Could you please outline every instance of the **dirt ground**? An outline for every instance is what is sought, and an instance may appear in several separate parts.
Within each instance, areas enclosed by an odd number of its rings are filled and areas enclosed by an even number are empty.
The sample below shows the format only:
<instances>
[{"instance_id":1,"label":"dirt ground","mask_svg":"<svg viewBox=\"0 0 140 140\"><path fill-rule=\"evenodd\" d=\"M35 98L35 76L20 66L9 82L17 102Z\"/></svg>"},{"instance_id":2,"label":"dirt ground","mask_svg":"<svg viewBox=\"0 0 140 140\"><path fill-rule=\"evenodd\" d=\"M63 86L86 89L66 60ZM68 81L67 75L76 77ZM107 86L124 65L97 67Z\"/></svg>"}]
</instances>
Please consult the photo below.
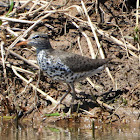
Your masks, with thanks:
<instances>
[{"instance_id":1,"label":"dirt ground","mask_svg":"<svg viewBox=\"0 0 140 140\"><path fill-rule=\"evenodd\" d=\"M103 53L106 58L113 58L108 67L112 77L112 80L106 69L99 74L89 77L94 84L94 88L86 79L74 84L78 92L74 104L74 108L72 116L80 118L88 117L103 121L106 123L119 121L123 122L135 120L139 121L140 117L140 47L140 31L139 20L136 9L136 2L119 0L114 1L108 0L101 0L97 3L91 0L77 1L70 0L64 1L58 1L48 2L41 0L36 4L32 2L28 3L24 6L25 2L21 1L14 1L14 7L10 6L7 2L3 0L0 4L0 38L1 44L0 67L0 116L12 116L12 118L24 119L31 118L39 121L43 119L46 115L53 107L52 103L40 92L29 83L26 82L30 79L32 84L56 100L59 101L62 95L66 93L67 89L66 85L58 81L54 81L41 73L40 75L38 68L33 65L34 61L28 61L31 60L36 60L36 53L34 48L29 48L25 46L16 47L15 44L23 39L27 39L32 32L41 32L48 33L53 48L75 53L81 55L81 48L84 56L91 57L92 55L91 50L93 49L98 59L101 58L101 53L98 48L97 41L99 41ZM68 95L64 101L63 100L64 109L56 110L61 115L52 114L52 117L48 117L46 121L51 122L61 120L67 117L64 113L67 113L71 103L71 95ZM21 69L17 71L18 75L13 69L13 65ZM13 19L21 20L25 20L26 24L21 21L14 21ZM31 74L22 70L22 69L32 72ZM8 12L11 7L12 7L12 11ZM92 49L88 47L92 45ZM32 21L32 23L27 22L28 21ZM89 17L85 14L88 13ZM86 13L84 7L85 5ZM90 23L91 20L92 26Z\"/></svg>"}]
</instances>

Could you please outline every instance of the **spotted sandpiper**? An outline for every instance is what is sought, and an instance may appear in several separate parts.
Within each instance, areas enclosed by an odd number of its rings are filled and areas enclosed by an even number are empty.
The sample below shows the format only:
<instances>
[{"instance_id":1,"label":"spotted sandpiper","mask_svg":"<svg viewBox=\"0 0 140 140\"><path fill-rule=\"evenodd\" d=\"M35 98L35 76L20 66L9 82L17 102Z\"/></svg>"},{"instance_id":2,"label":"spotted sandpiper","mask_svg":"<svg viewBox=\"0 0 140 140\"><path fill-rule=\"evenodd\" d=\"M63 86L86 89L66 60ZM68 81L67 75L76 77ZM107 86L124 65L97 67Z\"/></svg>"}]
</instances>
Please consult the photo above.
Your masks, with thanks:
<instances>
[{"instance_id":1,"label":"spotted sandpiper","mask_svg":"<svg viewBox=\"0 0 140 140\"><path fill-rule=\"evenodd\" d=\"M65 83L68 85L68 90L63 96L55 107L52 111L58 107L58 106L63 100L71 91L72 89L72 102L73 104L76 95L74 94L76 94L74 86L74 82L85 78L89 76L91 76L99 72L104 69L104 64L105 64L111 59L93 59L76 54L60 50L54 49L52 47L50 43L48 35L44 33L33 33L29 38L27 41L24 41L17 44L18 46L21 45L27 45L36 47L37 58L38 64L39 65L41 70L46 73L49 77L55 80L64 82Z\"/></svg>"}]
</instances>

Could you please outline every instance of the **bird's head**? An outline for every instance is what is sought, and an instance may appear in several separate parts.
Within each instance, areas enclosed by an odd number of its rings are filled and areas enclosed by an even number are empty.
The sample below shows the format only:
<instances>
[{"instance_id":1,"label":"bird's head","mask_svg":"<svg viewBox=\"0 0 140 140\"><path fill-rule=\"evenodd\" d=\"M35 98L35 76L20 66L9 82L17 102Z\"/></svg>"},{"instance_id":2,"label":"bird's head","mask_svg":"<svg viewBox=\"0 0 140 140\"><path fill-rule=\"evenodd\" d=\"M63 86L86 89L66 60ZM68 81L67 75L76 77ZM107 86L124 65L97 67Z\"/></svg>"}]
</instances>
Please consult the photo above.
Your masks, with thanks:
<instances>
[{"instance_id":1,"label":"bird's head","mask_svg":"<svg viewBox=\"0 0 140 140\"><path fill-rule=\"evenodd\" d=\"M34 33L32 34L31 34L29 38L28 39L28 40L20 42L21 43L16 44L16 46L26 45L31 46L37 47L35 48L38 49L51 49L52 48L50 43L48 35L44 33Z\"/></svg>"}]
</instances>

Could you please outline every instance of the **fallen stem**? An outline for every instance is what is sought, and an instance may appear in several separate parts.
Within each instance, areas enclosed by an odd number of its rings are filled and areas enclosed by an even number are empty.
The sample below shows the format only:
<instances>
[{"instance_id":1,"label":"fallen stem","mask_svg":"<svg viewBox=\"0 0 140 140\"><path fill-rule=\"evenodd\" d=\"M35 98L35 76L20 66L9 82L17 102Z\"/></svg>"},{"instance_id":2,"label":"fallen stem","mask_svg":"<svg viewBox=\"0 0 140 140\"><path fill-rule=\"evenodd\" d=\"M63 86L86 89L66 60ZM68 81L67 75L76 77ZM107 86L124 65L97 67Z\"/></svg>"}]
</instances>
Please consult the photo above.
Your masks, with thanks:
<instances>
[{"instance_id":1,"label":"fallen stem","mask_svg":"<svg viewBox=\"0 0 140 140\"><path fill-rule=\"evenodd\" d=\"M31 83L30 82L30 81L26 79L17 72L17 70L20 71L20 68L13 66L12 65L12 69L15 74L16 75L21 79L27 83L35 89L44 96L46 97L46 100L50 100L54 106L55 105L58 103L58 102L51 97L52 96L46 95L48 94L44 92ZM24 71L28 72L25 70L24 70ZM23 69L22 70L23 72Z\"/></svg>"}]
</instances>

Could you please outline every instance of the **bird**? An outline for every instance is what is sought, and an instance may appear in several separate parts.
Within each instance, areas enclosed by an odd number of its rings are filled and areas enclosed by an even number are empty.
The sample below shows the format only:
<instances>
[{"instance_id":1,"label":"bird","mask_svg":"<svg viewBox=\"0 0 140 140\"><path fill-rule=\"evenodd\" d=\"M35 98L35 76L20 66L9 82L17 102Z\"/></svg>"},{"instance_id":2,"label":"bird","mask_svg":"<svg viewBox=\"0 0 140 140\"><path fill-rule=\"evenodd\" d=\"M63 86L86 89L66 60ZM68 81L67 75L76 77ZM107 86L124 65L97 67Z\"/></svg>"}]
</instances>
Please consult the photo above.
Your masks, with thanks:
<instances>
[{"instance_id":1,"label":"bird","mask_svg":"<svg viewBox=\"0 0 140 140\"><path fill-rule=\"evenodd\" d=\"M104 65L108 63L110 60L110 58L102 59L94 59L73 53L57 49L55 49L51 46L48 35L47 33L34 32L36 33L32 33L28 39L17 44L17 46L24 45L30 46L34 46L36 49L36 51L37 61L40 68L46 75L54 80L59 81L66 83L68 87L68 91L64 94L60 100L52 110L50 113L52 113L61 103L68 94L71 93L72 95L71 107L69 108L72 108L76 95L75 86L74 88L74 83L81 80L87 78L85 77L96 75L94 74L98 73L104 69Z\"/></svg>"}]
</instances>

